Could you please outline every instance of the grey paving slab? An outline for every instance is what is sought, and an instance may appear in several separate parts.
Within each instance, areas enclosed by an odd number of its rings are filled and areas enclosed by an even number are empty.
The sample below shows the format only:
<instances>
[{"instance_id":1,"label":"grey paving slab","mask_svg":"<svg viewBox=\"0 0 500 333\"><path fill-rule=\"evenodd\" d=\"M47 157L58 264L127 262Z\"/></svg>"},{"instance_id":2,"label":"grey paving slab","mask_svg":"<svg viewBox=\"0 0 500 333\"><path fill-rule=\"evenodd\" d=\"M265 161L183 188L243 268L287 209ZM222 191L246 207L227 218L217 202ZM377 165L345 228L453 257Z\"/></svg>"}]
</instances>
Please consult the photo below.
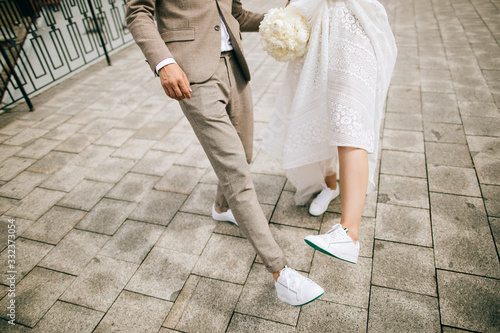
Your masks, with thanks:
<instances>
[{"instance_id":1,"label":"grey paving slab","mask_svg":"<svg viewBox=\"0 0 500 333\"><path fill-rule=\"evenodd\" d=\"M80 166L67 164L44 181L41 185L41 187L53 190L69 192L74 188L84 179L91 169L87 167Z\"/></svg>"},{"instance_id":2,"label":"grey paving slab","mask_svg":"<svg viewBox=\"0 0 500 333\"><path fill-rule=\"evenodd\" d=\"M304 228L319 230L321 224L322 216L316 217L309 214L308 210L308 206L296 206L294 197L296 193L285 191L283 191L281 195L275 210L271 219L271 222L276 223Z\"/></svg>"},{"instance_id":3,"label":"grey paving slab","mask_svg":"<svg viewBox=\"0 0 500 333\"><path fill-rule=\"evenodd\" d=\"M189 276L199 256L158 247L154 247L139 268L125 288L126 289L141 294L165 300L174 302L181 291Z\"/></svg>"},{"instance_id":4,"label":"grey paving slab","mask_svg":"<svg viewBox=\"0 0 500 333\"><path fill-rule=\"evenodd\" d=\"M170 130L175 124L174 122L160 121L151 121L146 124L138 130L134 137L135 139L158 140L164 137Z\"/></svg>"},{"instance_id":5,"label":"grey paving slab","mask_svg":"<svg viewBox=\"0 0 500 333\"><path fill-rule=\"evenodd\" d=\"M270 155L262 151L260 151L256 156L255 154L251 167L252 174L253 173L265 174L281 176L285 174L281 167L279 161Z\"/></svg>"},{"instance_id":6,"label":"grey paving slab","mask_svg":"<svg viewBox=\"0 0 500 333\"><path fill-rule=\"evenodd\" d=\"M486 209L488 215L493 216L500 217L500 186L490 185L481 185L481 189L483 196Z\"/></svg>"},{"instance_id":7,"label":"grey paving slab","mask_svg":"<svg viewBox=\"0 0 500 333\"><path fill-rule=\"evenodd\" d=\"M446 123L461 124L461 120L460 115L458 108L457 100L454 94L450 94L431 92L422 92L422 108L423 120L427 122L437 122Z\"/></svg>"},{"instance_id":8,"label":"grey paving slab","mask_svg":"<svg viewBox=\"0 0 500 333\"><path fill-rule=\"evenodd\" d=\"M47 254L44 257L38 264L39 266L66 273L74 275L78 275L90 261L94 258L110 237L106 235L98 234L81 230L73 229Z\"/></svg>"},{"instance_id":9,"label":"grey paving slab","mask_svg":"<svg viewBox=\"0 0 500 333\"><path fill-rule=\"evenodd\" d=\"M374 285L432 296L437 296L435 271L434 262L434 251L430 248L404 244L376 240L374 248L372 280L371 283Z\"/></svg>"},{"instance_id":10,"label":"grey paving slab","mask_svg":"<svg viewBox=\"0 0 500 333\"><path fill-rule=\"evenodd\" d=\"M2 162L7 159L9 158L18 152L22 150L22 147L18 146L11 146L1 145L0 148L0 162ZM26 157L29 158L29 156Z\"/></svg>"},{"instance_id":11,"label":"grey paving slab","mask_svg":"<svg viewBox=\"0 0 500 333\"><path fill-rule=\"evenodd\" d=\"M159 177L147 175L132 173L131 172L126 174L122 180L115 185L106 195L107 198L109 198L134 202L140 202L150 191L159 179Z\"/></svg>"},{"instance_id":12,"label":"grey paving slab","mask_svg":"<svg viewBox=\"0 0 500 333\"><path fill-rule=\"evenodd\" d=\"M463 168L447 166L442 166L428 165L429 191L461 195L481 197L481 194L475 170L470 168Z\"/></svg>"},{"instance_id":13,"label":"grey paving slab","mask_svg":"<svg viewBox=\"0 0 500 333\"><path fill-rule=\"evenodd\" d=\"M152 190L148 194L140 203L130 215L129 218L135 220L163 225L168 225L186 199L186 195L182 194Z\"/></svg>"},{"instance_id":14,"label":"grey paving slab","mask_svg":"<svg viewBox=\"0 0 500 333\"><path fill-rule=\"evenodd\" d=\"M500 117L500 113L498 111L498 107L493 103L470 102L466 101L460 101L459 104L460 114L464 117L492 117L496 118Z\"/></svg>"},{"instance_id":15,"label":"grey paving slab","mask_svg":"<svg viewBox=\"0 0 500 333\"><path fill-rule=\"evenodd\" d=\"M235 311L239 313L254 317L265 319L284 324L296 326L301 308L288 306L279 300L276 295L276 290L274 285L274 281L272 277L262 264L254 264L246 281L237 304ZM306 276L306 274L300 273Z\"/></svg>"},{"instance_id":16,"label":"grey paving slab","mask_svg":"<svg viewBox=\"0 0 500 333\"><path fill-rule=\"evenodd\" d=\"M383 131L383 139L382 148L388 150L405 151L409 152L424 153L424 135L420 132L394 130L388 129ZM424 131L425 129L425 123L424 125ZM465 143L465 137L464 140Z\"/></svg>"},{"instance_id":17,"label":"grey paving slab","mask_svg":"<svg viewBox=\"0 0 500 333\"><path fill-rule=\"evenodd\" d=\"M135 221L127 220L122 225L103 247L99 253L101 255L121 260L140 264L150 251L160 236L163 232L165 228L161 226L145 223Z\"/></svg>"},{"instance_id":18,"label":"grey paving slab","mask_svg":"<svg viewBox=\"0 0 500 333\"><path fill-rule=\"evenodd\" d=\"M16 287L16 293L15 297L16 307L16 322L27 326L32 327L37 323L52 306L56 302L58 298L70 284L74 281L75 277L62 273L49 270L43 268L35 267ZM5 309L10 301L11 297L4 297L0 303L2 309ZM8 319L5 312L3 310L0 316L3 318Z\"/></svg>"},{"instance_id":19,"label":"grey paving slab","mask_svg":"<svg viewBox=\"0 0 500 333\"><path fill-rule=\"evenodd\" d=\"M469 150L467 145L457 144L430 142L425 143L427 163L437 165L443 165L467 168L472 168L472 163Z\"/></svg>"},{"instance_id":20,"label":"grey paving slab","mask_svg":"<svg viewBox=\"0 0 500 333\"><path fill-rule=\"evenodd\" d=\"M439 287L441 322L445 325L474 331L491 332L497 331L500 324L498 310L500 307L498 295L498 291L500 287L498 279L492 279L471 275L463 274L441 270L437 270L437 279Z\"/></svg>"},{"instance_id":21,"label":"grey paving slab","mask_svg":"<svg viewBox=\"0 0 500 333\"><path fill-rule=\"evenodd\" d=\"M65 141L74 135L80 130L82 126L81 125L66 123L55 128L45 135L44 134L44 138L49 139L60 141Z\"/></svg>"},{"instance_id":22,"label":"grey paving slab","mask_svg":"<svg viewBox=\"0 0 500 333\"><path fill-rule=\"evenodd\" d=\"M58 203L58 205L82 210L86 211L90 211L114 185L108 183L100 182L89 180L84 180L75 187L75 188L61 199Z\"/></svg>"},{"instance_id":23,"label":"grey paving slab","mask_svg":"<svg viewBox=\"0 0 500 333\"><path fill-rule=\"evenodd\" d=\"M466 142L464 130L462 124L450 124L444 123L424 122L424 131L425 141L434 142L446 143L450 143L465 144Z\"/></svg>"},{"instance_id":24,"label":"grey paving slab","mask_svg":"<svg viewBox=\"0 0 500 333\"><path fill-rule=\"evenodd\" d=\"M185 151L177 158L176 163L178 165L194 167L206 169L206 168L210 167L210 163L202 147L199 143L193 143L187 147Z\"/></svg>"},{"instance_id":25,"label":"grey paving slab","mask_svg":"<svg viewBox=\"0 0 500 333\"><path fill-rule=\"evenodd\" d=\"M160 176L160 177L166 174L169 169L180 155L176 154L168 153L160 151L148 151L144 157L133 167L131 171L133 172L151 175Z\"/></svg>"},{"instance_id":26,"label":"grey paving slab","mask_svg":"<svg viewBox=\"0 0 500 333\"><path fill-rule=\"evenodd\" d=\"M84 211L55 206L46 213L21 234L24 237L50 244L57 244L86 214Z\"/></svg>"},{"instance_id":27,"label":"grey paving slab","mask_svg":"<svg viewBox=\"0 0 500 333\"><path fill-rule=\"evenodd\" d=\"M471 117L462 117L464 128L466 135L490 136L495 137L500 137L500 118Z\"/></svg>"},{"instance_id":28,"label":"grey paving slab","mask_svg":"<svg viewBox=\"0 0 500 333\"><path fill-rule=\"evenodd\" d=\"M101 233L109 235L113 235L129 215L136 207L135 203L128 202L108 199L104 198L94 207L76 227L80 229Z\"/></svg>"},{"instance_id":29,"label":"grey paving slab","mask_svg":"<svg viewBox=\"0 0 500 333\"><path fill-rule=\"evenodd\" d=\"M115 121L111 119L101 118L100 119L101 114L99 113L96 118L92 120L83 127L80 131L80 133L103 135L109 131L109 130L115 126Z\"/></svg>"},{"instance_id":30,"label":"grey paving slab","mask_svg":"<svg viewBox=\"0 0 500 333\"><path fill-rule=\"evenodd\" d=\"M420 98L416 99L404 99L394 95L389 95L387 102L387 111L392 113L415 114L421 114L422 104Z\"/></svg>"},{"instance_id":31,"label":"grey paving slab","mask_svg":"<svg viewBox=\"0 0 500 333\"><path fill-rule=\"evenodd\" d=\"M402 99L418 99L420 96L420 87L416 86L394 85L393 83L389 89L389 95L394 95Z\"/></svg>"},{"instance_id":32,"label":"grey paving slab","mask_svg":"<svg viewBox=\"0 0 500 333\"><path fill-rule=\"evenodd\" d=\"M174 165L169 168L168 172L161 178L155 186L155 189L166 191L177 192L186 194L190 194L191 192L198 183L203 175L206 173L206 169L190 167L178 165Z\"/></svg>"},{"instance_id":33,"label":"grey paving slab","mask_svg":"<svg viewBox=\"0 0 500 333\"><path fill-rule=\"evenodd\" d=\"M47 174L52 174L54 173L63 167L71 160L75 157L75 154L71 153L55 151L52 151L32 165L27 169L29 171Z\"/></svg>"},{"instance_id":34,"label":"grey paving slab","mask_svg":"<svg viewBox=\"0 0 500 333\"><path fill-rule=\"evenodd\" d=\"M8 158L2 163L0 165L0 179L3 181L8 181L15 177L20 173L25 170L37 161L33 159L15 157L17 156L13 156Z\"/></svg>"},{"instance_id":35,"label":"grey paving slab","mask_svg":"<svg viewBox=\"0 0 500 333\"><path fill-rule=\"evenodd\" d=\"M210 217L198 215L179 212L169 224L156 244L159 247L196 255L201 255L216 226L217 222Z\"/></svg>"},{"instance_id":36,"label":"grey paving slab","mask_svg":"<svg viewBox=\"0 0 500 333\"><path fill-rule=\"evenodd\" d=\"M435 92L444 93L452 93L454 92L452 79L449 70L445 69L421 69L420 73L421 75L421 82L422 92L426 92L437 93Z\"/></svg>"},{"instance_id":37,"label":"grey paving slab","mask_svg":"<svg viewBox=\"0 0 500 333\"><path fill-rule=\"evenodd\" d=\"M473 157L475 168L476 168L480 183L500 185L500 164L498 160L500 156L500 138L469 136L467 139L471 153Z\"/></svg>"},{"instance_id":38,"label":"grey paving slab","mask_svg":"<svg viewBox=\"0 0 500 333\"><path fill-rule=\"evenodd\" d=\"M266 332L287 333L291 333L295 332L295 327L274 322L250 316L235 313L231 319L231 321L228 327L227 333L248 332Z\"/></svg>"},{"instance_id":39,"label":"grey paving slab","mask_svg":"<svg viewBox=\"0 0 500 333\"><path fill-rule=\"evenodd\" d=\"M19 200L14 199L10 198L6 198L0 197L0 214L2 214L4 213L12 207L13 207L16 202L19 202Z\"/></svg>"},{"instance_id":40,"label":"grey paving slab","mask_svg":"<svg viewBox=\"0 0 500 333\"><path fill-rule=\"evenodd\" d=\"M98 166L92 169L87 173L86 178L98 181L113 183L119 182L124 176L136 163L134 160L114 157L109 157Z\"/></svg>"},{"instance_id":41,"label":"grey paving slab","mask_svg":"<svg viewBox=\"0 0 500 333\"><path fill-rule=\"evenodd\" d=\"M201 277L193 279L186 284L177 301L172 308L163 326L181 331L197 332L201 331L214 332L225 332L238 298L241 292L242 286L222 281L214 280Z\"/></svg>"},{"instance_id":42,"label":"grey paving slab","mask_svg":"<svg viewBox=\"0 0 500 333\"><path fill-rule=\"evenodd\" d=\"M139 294L123 291L94 331L95 332L125 331L130 332L155 332L159 330L163 321L171 307L172 303L155 298L146 296ZM141 308L141 312L136 310Z\"/></svg>"},{"instance_id":43,"label":"grey paving slab","mask_svg":"<svg viewBox=\"0 0 500 333\"><path fill-rule=\"evenodd\" d=\"M71 118L71 116L60 114L52 114L36 124L33 128L51 130L61 125Z\"/></svg>"},{"instance_id":44,"label":"grey paving slab","mask_svg":"<svg viewBox=\"0 0 500 333\"><path fill-rule=\"evenodd\" d=\"M102 145L114 147L119 147L127 141L131 137L136 133L134 130L112 128L95 142L96 145Z\"/></svg>"},{"instance_id":45,"label":"grey paving slab","mask_svg":"<svg viewBox=\"0 0 500 333\"><path fill-rule=\"evenodd\" d=\"M138 130L148 122L151 120L152 116L151 114L134 112L130 112L127 116L123 118L117 123L115 127L125 129Z\"/></svg>"},{"instance_id":46,"label":"grey paving slab","mask_svg":"<svg viewBox=\"0 0 500 333\"><path fill-rule=\"evenodd\" d=\"M104 315L104 313L83 307L59 301L57 301L38 323L32 331L33 332L43 332L64 333L73 331L76 332L87 333L85 332L91 333L97 325Z\"/></svg>"},{"instance_id":47,"label":"grey paving slab","mask_svg":"<svg viewBox=\"0 0 500 333\"><path fill-rule=\"evenodd\" d=\"M246 239L223 235L213 234L209 240L194 268L193 273L203 276L225 281L241 284L245 283L249 271L255 258L256 253L250 243Z\"/></svg>"},{"instance_id":48,"label":"grey paving slab","mask_svg":"<svg viewBox=\"0 0 500 333\"><path fill-rule=\"evenodd\" d=\"M6 273L14 271L16 276L16 281L21 281L53 247L52 245L42 243L23 238L17 238L14 243L9 243L15 245L15 248L9 247L2 251L0 255L4 260L0 263L0 267L4 273L5 278L9 275ZM15 269L11 269L8 258L14 258L15 262ZM2 282L8 285L8 281L5 279ZM9 255L14 255L14 257L8 256Z\"/></svg>"},{"instance_id":49,"label":"grey paving slab","mask_svg":"<svg viewBox=\"0 0 500 333\"><path fill-rule=\"evenodd\" d=\"M309 272L314 252L314 249L306 244L303 239L312 233L317 234L309 229L298 228L275 224L270 224L270 229L274 238L285 254L289 265L295 269L300 271ZM257 262L262 263L262 261L258 255Z\"/></svg>"},{"instance_id":50,"label":"grey paving slab","mask_svg":"<svg viewBox=\"0 0 500 333\"><path fill-rule=\"evenodd\" d=\"M498 278L500 274L500 266L482 200L478 198L455 196L435 193L431 193L432 217L432 224L436 267L461 272Z\"/></svg>"},{"instance_id":51,"label":"grey paving slab","mask_svg":"<svg viewBox=\"0 0 500 333\"><path fill-rule=\"evenodd\" d=\"M153 147L153 149L170 152L177 153L183 153L191 144L196 138L193 132L177 132L171 131L162 138L162 139L157 141Z\"/></svg>"},{"instance_id":52,"label":"grey paving slab","mask_svg":"<svg viewBox=\"0 0 500 333\"><path fill-rule=\"evenodd\" d=\"M22 199L31 192L49 176L42 174L28 171L24 171L8 182L0 187L0 195L10 198L18 199Z\"/></svg>"},{"instance_id":53,"label":"grey paving slab","mask_svg":"<svg viewBox=\"0 0 500 333\"><path fill-rule=\"evenodd\" d=\"M23 130L29 127L35 123L37 121L31 120L27 120L17 119L10 123L0 129L0 134L11 136L13 136L17 134Z\"/></svg>"},{"instance_id":54,"label":"grey paving slab","mask_svg":"<svg viewBox=\"0 0 500 333\"><path fill-rule=\"evenodd\" d=\"M252 177L259 202L264 204L275 205L278 201L286 179L285 177L268 175L258 174L252 174Z\"/></svg>"},{"instance_id":55,"label":"grey paving slab","mask_svg":"<svg viewBox=\"0 0 500 333\"><path fill-rule=\"evenodd\" d=\"M16 156L37 159L41 158L51 151L61 143L60 141L44 139L45 138L39 138L28 145L17 153Z\"/></svg>"},{"instance_id":56,"label":"grey paving slab","mask_svg":"<svg viewBox=\"0 0 500 333\"><path fill-rule=\"evenodd\" d=\"M359 257L356 264L349 263L316 251L309 276L314 281L324 288L325 292L321 299L323 300L360 308L367 309L369 303L370 283L372 272L372 258Z\"/></svg>"},{"instance_id":57,"label":"grey paving slab","mask_svg":"<svg viewBox=\"0 0 500 333\"><path fill-rule=\"evenodd\" d=\"M379 239L404 243L431 247L433 245L429 210L425 209L406 207L380 203L377 206L377 214L375 232L375 237Z\"/></svg>"},{"instance_id":58,"label":"grey paving slab","mask_svg":"<svg viewBox=\"0 0 500 333\"><path fill-rule=\"evenodd\" d=\"M368 332L441 332L438 299L434 297L373 286L371 292L368 326Z\"/></svg>"},{"instance_id":59,"label":"grey paving slab","mask_svg":"<svg viewBox=\"0 0 500 333\"><path fill-rule=\"evenodd\" d=\"M48 190L47 189L35 188L31 193L21 200L18 204L7 211L6 214L13 217L31 220L36 220L46 212L62 198L65 194L64 192Z\"/></svg>"},{"instance_id":60,"label":"grey paving slab","mask_svg":"<svg viewBox=\"0 0 500 333\"><path fill-rule=\"evenodd\" d=\"M48 130L31 128L26 128L16 135L5 141L5 144L9 145L18 146L25 146L39 138L48 133Z\"/></svg>"},{"instance_id":61,"label":"grey paving slab","mask_svg":"<svg viewBox=\"0 0 500 333\"><path fill-rule=\"evenodd\" d=\"M72 153L78 153L82 151L100 137L100 135L95 133L76 133L64 141L55 148L55 150L67 152Z\"/></svg>"},{"instance_id":62,"label":"grey paving slab","mask_svg":"<svg viewBox=\"0 0 500 333\"><path fill-rule=\"evenodd\" d=\"M217 185L209 184L198 184L192 191L191 193L180 209L180 211L185 212L204 215L211 215L212 207L215 202L215 198L217 189Z\"/></svg>"},{"instance_id":63,"label":"grey paving slab","mask_svg":"<svg viewBox=\"0 0 500 333\"><path fill-rule=\"evenodd\" d=\"M422 115L417 113L413 114L406 114L391 112L387 112L385 116L385 128L389 129L398 130L418 131L422 131Z\"/></svg>"},{"instance_id":64,"label":"grey paving slab","mask_svg":"<svg viewBox=\"0 0 500 333\"><path fill-rule=\"evenodd\" d=\"M150 148L154 145L155 141L153 140L137 139L131 138L117 149L111 156L116 157L138 160L142 158Z\"/></svg>"},{"instance_id":65,"label":"grey paving slab","mask_svg":"<svg viewBox=\"0 0 500 333\"><path fill-rule=\"evenodd\" d=\"M500 248L500 218L490 218L489 220L491 229L492 231L493 239L494 237L496 247L498 252Z\"/></svg>"},{"instance_id":66,"label":"grey paving slab","mask_svg":"<svg viewBox=\"0 0 500 333\"><path fill-rule=\"evenodd\" d=\"M74 281L60 297L60 300L79 305L100 311L105 312L110 308L138 267L138 265L133 263L118 260L103 256L95 256Z\"/></svg>"},{"instance_id":67,"label":"grey paving slab","mask_svg":"<svg viewBox=\"0 0 500 333\"><path fill-rule=\"evenodd\" d=\"M307 333L308 332L366 332L366 326L368 314L367 310L324 301L319 301L302 307L301 314L297 326L297 332Z\"/></svg>"},{"instance_id":68,"label":"grey paving slab","mask_svg":"<svg viewBox=\"0 0 500 333\"><path fill-rule=\"evenodd\" d=\"M405 176L424 178L427 176L425 160L425 155L421 153L402 152L398 151L382 150L380 173L387 174Z\"/></svg>"},{"instance_id":69,"label":"grey paving slab","mask_svg":"<svg viewBox=\"0 0 500 333\"><path fill-rule=\"evenodd\" d=\"M419 208L429 208L429 204L427 182L425 179L387 175L380 175L379 194L378 202Z\"/></svg>"}]
</instances>

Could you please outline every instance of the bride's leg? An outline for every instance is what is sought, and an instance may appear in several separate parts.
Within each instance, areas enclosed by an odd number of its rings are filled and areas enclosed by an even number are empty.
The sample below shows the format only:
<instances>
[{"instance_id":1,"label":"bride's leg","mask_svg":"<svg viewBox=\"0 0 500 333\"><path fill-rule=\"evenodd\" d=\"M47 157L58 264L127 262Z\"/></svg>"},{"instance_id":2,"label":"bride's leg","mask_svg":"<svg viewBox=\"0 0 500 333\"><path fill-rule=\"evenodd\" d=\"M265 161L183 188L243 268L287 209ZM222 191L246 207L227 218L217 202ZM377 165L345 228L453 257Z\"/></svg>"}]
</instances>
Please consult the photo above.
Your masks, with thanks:
<instances>
[{"instance_id":1,"label":"bride's leg","mask_svg":"<svg viewBox=\"0 0 500 333\"><path fill-rule=\"evenodd\" d=\"M337 177L336 173L333 174L325 177L325 182L328 187L332 190L335 190L337 187Z\"/></svg>"},{"instance_id":2,"label":"bride's leg","mask_svg":"<svg viewBox=\"0 0 500 333\"><path fill-rule=\"evenodd\" d=\"M358 238L359 228L367 190L368 178L369 170L366 150L352 147L338 147L339 158L341 203L342 212L341 215L341 226L348 229L348 235L356 242Z\"/></svg>"}]
</instances>

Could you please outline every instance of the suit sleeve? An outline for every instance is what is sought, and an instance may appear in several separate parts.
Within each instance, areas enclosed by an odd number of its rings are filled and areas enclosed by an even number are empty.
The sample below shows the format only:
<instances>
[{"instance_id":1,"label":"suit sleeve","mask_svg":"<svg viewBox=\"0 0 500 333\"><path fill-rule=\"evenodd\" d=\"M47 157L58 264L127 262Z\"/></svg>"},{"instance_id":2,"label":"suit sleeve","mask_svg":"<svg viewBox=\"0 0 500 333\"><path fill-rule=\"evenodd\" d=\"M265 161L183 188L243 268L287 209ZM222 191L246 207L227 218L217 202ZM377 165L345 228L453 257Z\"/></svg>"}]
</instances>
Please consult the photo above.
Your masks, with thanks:
<instances>
[{"instance_id":1,"label":"suit sleeve","mask_svg":"<svg viewBox=\"0 0 500 333\"><path fill-rule=\"evenodd\" d=\"M126 20L128 28L137 44L143 53L151 68L155 72L156 65L161 61L167 58L174 58L160 35L154 22L155 4L156 0L127 0L126 7Z\"/></svg>"},{"instance_id":2,"label":"suit sleeve","mask_svg":"<svg viewBox=\"0 0 500 333\"><path fill-rule=\"evenodd\" d=\"M255 13L248 11L244 10L242 7L241 1L237 0L233 0L232 5L232 14L239 23L240 25L240 30L243 32L253 32L258 31L260 23L265 15L263 14Z\"/></svg>"}]
</instances>

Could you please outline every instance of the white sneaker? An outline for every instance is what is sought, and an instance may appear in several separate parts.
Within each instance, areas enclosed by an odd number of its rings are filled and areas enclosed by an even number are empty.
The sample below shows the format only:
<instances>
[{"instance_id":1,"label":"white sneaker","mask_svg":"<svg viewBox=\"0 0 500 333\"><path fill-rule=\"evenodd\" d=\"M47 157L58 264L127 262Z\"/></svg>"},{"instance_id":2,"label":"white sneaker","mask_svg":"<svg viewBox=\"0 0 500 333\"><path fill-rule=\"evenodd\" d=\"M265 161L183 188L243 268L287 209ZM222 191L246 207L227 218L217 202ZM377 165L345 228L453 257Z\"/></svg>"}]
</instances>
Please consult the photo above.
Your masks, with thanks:
<instances>
[{"instance_id":1,"label":"white sneaker","mask_svg":"<svg viewBox=\"0 0 500 333\"><path fill-rule=\"evenodd\" d=\"M360 246L359 242L354 243L352 239L347 234L347 229L342 229L341 224L336 224L325 234L321 235L310 235L305 238L306 243L317 250L340 259L353 263L357 263L357 258L358 260Z\"/></svg>"},{"instance_id":2,"label":"white sneaker","mask_svg":"<svg viewBox=\"0 0 500 333\"><path fill-rule=\"evenodd\" d=\"M215 208L215 205L213 205L212 210L212 217L214 220L221 221L230 222L236 224L234 225L238 225L230 209L227 211L222 213L218 213Z\"/></svg>"},{"instance_id":3,"label":"white sneaker","mask_svg":"<svg viewBox=\"0 0 500 333\"><path fill-rule=\"evenodd\" d=\"M335 190L331 190L326 184L322 184L323 189L316 197L312 202L309 209L309 213L314 216L318 216L322 214L326 211L328 207L330 202L337 197L340 193L340 189L338 183Z\"/></svg>"},{"instance_id":4,"label":"white sneaker","mask_svg":"<svg viewBox=\"0 0 500 333\"><path fill-rule=\"evenodd\" d=\"M278 298L282 301L294 306L302 306L315 300L323 295L324 291L321 287L311 280L305 277L293 269L286 266L280 273L280 275L275 283Z\"/></svg>"}]
</instances>

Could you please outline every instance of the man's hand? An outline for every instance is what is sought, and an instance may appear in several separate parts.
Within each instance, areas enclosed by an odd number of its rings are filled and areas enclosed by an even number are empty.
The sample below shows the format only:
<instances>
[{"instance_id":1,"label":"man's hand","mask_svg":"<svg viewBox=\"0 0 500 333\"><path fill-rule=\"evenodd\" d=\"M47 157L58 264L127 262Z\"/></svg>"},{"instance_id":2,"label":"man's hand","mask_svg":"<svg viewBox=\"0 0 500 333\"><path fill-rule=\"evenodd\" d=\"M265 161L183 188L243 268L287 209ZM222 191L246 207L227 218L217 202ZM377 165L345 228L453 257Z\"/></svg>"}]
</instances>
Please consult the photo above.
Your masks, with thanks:
<instances>
[{"instance_id":1,"label":"man's hand","mask_svg":"<svg viewBox=\"0 0 500 333\"><path fill-rule=\"evenodd\" d=\"M178 101L180 101L186 98L190 99L192 90L190 89L190 85L186 75L182 70L176 63L172 63L161 68L158 73L161 81L162 86L166 94L170 97Z\"/></svg>"}]
</instances>

